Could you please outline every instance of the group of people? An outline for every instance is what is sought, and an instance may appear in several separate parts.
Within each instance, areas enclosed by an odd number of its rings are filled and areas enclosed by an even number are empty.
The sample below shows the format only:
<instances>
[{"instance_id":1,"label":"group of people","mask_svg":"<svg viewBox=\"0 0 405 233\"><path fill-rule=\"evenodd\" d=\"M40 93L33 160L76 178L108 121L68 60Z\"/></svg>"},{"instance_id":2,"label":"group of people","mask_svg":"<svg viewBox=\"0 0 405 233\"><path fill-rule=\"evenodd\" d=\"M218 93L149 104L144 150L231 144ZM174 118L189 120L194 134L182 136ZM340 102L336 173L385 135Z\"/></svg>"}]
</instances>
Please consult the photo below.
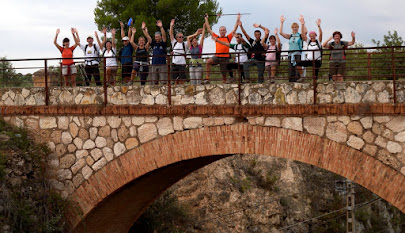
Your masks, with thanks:
<instances>
[{"instance_id":1,"label":"group of people","mask_svg":"<svg viewBox=\"0 0 405 233\"><path fill-rule=\"evenodd\" d=\"M250 78L249 68L253 65L257 67L259 83L264 83L264 72L267 71L268 82L274 83L278 66L280 65L281 45L279 34L289 42L288 61L289 82L299 82L303 80L303 67L313 66L317 78L322 62L322 48L331 49L330 64L330 75L334 81L342 81L346 66L345 49L355 43L355 32L351 33L352 38L350 42L342 41L342 34L337 31L326 41L322 43L321 19L317 19L318 34L314 31L308 32L303 15L299 17L302 32L298 32L300 25L296 23L291 24L292 34L284 33L283 27L286 20L285 16L280 16L281 27L274 30L274 35L270 35L270 30L258 23L252 26L264 30L264 37L259 29L254 31L254 38L250 37L243 26L240 13L238 14L234 28L228 35L225 26L219 27L219 35L212 31L207 15L203 27L185 38L182 32L174 33L175 19L171 20L169 34L172 51L170 66L167 63L167 37L162 23L159 19L156 24L159 29L152 38L149 34L145 22L142 22L141 27L144 36L140 36L136 44L135 39L136 29L129 24L128 34L125 34L125 25L120 21L122 46L118 54L115 41L115 29L111 30L113 40L107 40L107 29L103 28L103 42L95 31L96 44L92 35L87 37L87 44L82 44L77 29L73 28L71 30L75 44L71 46L68 38L63 38L63 47L56 42L60 29L56 31L54 43L62 55L62 72L66 86L70 85L75 86L76 75L77 71L73 59L73 50L78 46L83 50L85 58L85 83L89 87L92 75L97 86L101 86L99 66L101 56L105 58L107 85L115 85L117 72L120 62L122 81L131 86L137 74L140 78L142 86L148 81L154 84L165 84L168 80L168 67L170 67L170 78L177 84L182 84L186 82L186 73L189 73L191 84L209 83L212 66L219 65L223 83L235 83L233 69L238 70L242 82L249 82ZM203 62L202 55L206 30L215 42L216 50L215 55ZM230 49L235 50L235 57L231 63ZM303 41L307 42L307 49L303 50ZM207 68L203 79L203 65ZM235 36L237 43L230 43ZM235 33L239 27L242 33ZM187 54L191 57L187 63ZM135 61L132 59L135 51ZM230 79L226 79L229 72ZM150 80L147 80L150 73ZM151 62L148 57L152 57Z\"/></svg>"}]
</instances>

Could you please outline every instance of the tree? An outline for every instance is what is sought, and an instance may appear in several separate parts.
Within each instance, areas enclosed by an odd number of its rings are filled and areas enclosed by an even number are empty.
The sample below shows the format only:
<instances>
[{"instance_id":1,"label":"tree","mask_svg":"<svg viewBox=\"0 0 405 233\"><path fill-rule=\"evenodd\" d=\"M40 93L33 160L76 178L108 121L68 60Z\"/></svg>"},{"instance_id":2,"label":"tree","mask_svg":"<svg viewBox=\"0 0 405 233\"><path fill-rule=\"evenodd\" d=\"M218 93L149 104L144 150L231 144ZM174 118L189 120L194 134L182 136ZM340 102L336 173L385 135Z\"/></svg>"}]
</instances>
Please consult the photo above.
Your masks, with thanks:
<instances>
[{"instance_id":1,"label":"tree","mask_svg":"<svg viewBox=\"0 0 405 233\"><path fill-rule=\"evenodd\" d=\"M163 23L164 28L168 31L171 19L176 19L176 30L182 32L186 35L190 35L203 26L205 13L212 15L219 14L222 10L218 5L217 0L101 0L97 2L97 6L94 11L96 23L100 31L104 25L108 28L114 28L119 29L120 27L119 21L128 22L129 18L131 18L135 21L134 26L138 29L140 29L142 21L146 22L151 35L159 29L156 26L156 21L160 19ZM218 20L219 16L213 16L209 18L211 24L215 24ZM136 37L143 35L141 30L137 30ZM120 35L120 32L115 35Z\"/></svg>"},{"instance_id":2,"label":"tree","mask_svg":"<svg viewBox=\"0 0 405 233\"><path fill-rule=\"evenodd\" d=\"M376 41L375 39L372 39L372 42L378 47L382 47L389 46L387 47L394 46L401 46L405 45L404 41L403 41L402 37L399 36L396 30L392 33L389 31L388 30L388 35L384 35L384 43L380 43L382 42L380 40Z\"/></svg>"},{"instance_id":3,"label":"tree","mask_svg":"<svg viewBox=\"0 0 405 233\"><path fill-rule=\"evenodd\" d=\"M16 73L12 66L12 62L8 61L6 57L2 57L1 59L0 66L0 85L1 87L12 86Z\"/></svg>"}]
</instances>

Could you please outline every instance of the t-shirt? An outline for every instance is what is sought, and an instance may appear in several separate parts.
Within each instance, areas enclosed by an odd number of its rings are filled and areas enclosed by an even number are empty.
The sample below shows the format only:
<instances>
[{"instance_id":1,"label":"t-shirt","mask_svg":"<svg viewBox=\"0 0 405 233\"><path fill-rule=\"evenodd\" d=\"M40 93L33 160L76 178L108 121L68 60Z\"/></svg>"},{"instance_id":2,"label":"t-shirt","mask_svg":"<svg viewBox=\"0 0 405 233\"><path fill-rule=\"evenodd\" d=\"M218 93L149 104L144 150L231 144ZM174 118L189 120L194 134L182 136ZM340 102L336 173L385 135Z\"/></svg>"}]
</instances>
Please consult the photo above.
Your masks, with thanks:
<instances>
[{"instance_id":1,"label":"t-shirt","mask_svg":"<svg viewBox=\"0 0 405 233\"><path fill-rule=\"evenodd\" d=\"M128 63L132 64L132 59L132 55L134 50L131 44L127 44L129 45L123 47L121 51L123 52L120 54L121 58L121 64L130 64ZM123 57L125 56L131 56L131 57Z\"/></svg>"},{"instance_id":2,"label":"t-shirt","mask_svg":"<svg viewBox=\"0 0 405 233\"><path fill-rule=\"evenodd\" d=\"M289 40L289 50L302 50L302 43L301 34L299 33L295 33L297 34L291 34L291 36Z\"/></svg>"},{"instance_id":3,"label":"t-shirt","mask_svg":"<svg viewBox=\"0 0 405 233\"><path fill-rule=\"evenodd\" d=\"M60 50L60 51L62 54L62 58L73 58L73 52L75 48L73 45L72 47L68 48L63 48L63 46ZM69 65L74 64L74 63L73 59L62 59L62 65Z\"/></svg>"},{"instance_id":4,"label":"t-shirt","mask_svg":"<svg viewBox=\"0 0 405 233\"><path fill-rule=\"evenodd\" d=\"M244 43L246 44L230 44L230 48L231 48L236 51L235 52L239 54L239 62L238 59L238 55L235 56L235 61L236 63L241 62L246 62L248 59L248 53L251 48L249 45L250 44Z\"/></svg>"},{"instance_id":5,"label":"t-shirt","mask_svg":"<svg viewBox=\"0 0 405 233\"><path fill-rule=\"evenodd\" d=\"M166 51L167 43L162 41L158 42L157 42L154 40L152 40L151 46L153 53L152 63L153 65L156 64L156 65L161 64L166 64ZM159 56L160 55L162 56Z\"/></svg>"},{"instance_id":6,"label":"t-shirt","mask_svg":"<svg viewBox=\"0 0 405 233\"><path fill-rule=\"evenodd\" d=\"M202 57L202 49L201 45L196 46L198 47L190 47L190 52L192 60L193 59L198 59Z\"/></svg>"},{"instance_id":7,"label":"t-shirt","mask_svg":"<svg viewBox=\"0 0 405 233\"><path fill-rule=\"evenodd\" d=\"M108 52L105 48L103 52L104 53L104 57L106 57L106 67L117 66L118 66L116 58L116 50L117 49L113 48L109 51Z\"/></svg>"},{"instance_id":8,"label":"t-shirt","mask_svg":"<svg viewBox=\"0 0 405 233\"><path fill-rule=\"evenodd\" d=\"M87 65L94 65L99 64L99 61L95 59L99 57L100 48L98 44L94 44L90 47L88 44L86 49L86 45L82 44L80 44L80 48L83 50L84 54L85 58L86 56L85 63Z\"/></svg>"},{"instance_id":9,"label":"t-shirt","mask_svg":"<svg viewBox=\"0 0 405 233\"><path fill-rule=\"evenodd\" d=\"M182 65L186 65L186 61L185 56L186 51L185 50L188 46L187 42L178 43L176 39L174 39L170 42L172 43L173 51L173 55L172 62L173 64ZM184 43L184 48L183 46Z\"/></svg>"},{"instance_id":10,"label":"t-shirt","mask_svg":"<svg viewBox=\"0 0 405 233\"><path fill-rule=\"evenodd\" d=\"M343 49L342 42L347 49L348 43L347 41L340 41L340 43L337 43L333 41L328 44L329 48L332 49L331 53L331 59L330 57L331 62L345 62L345 51L343 50L334 50L337 49ZM332 48L332 43L334 43L334 47Z\"/></svg>"},{"instance_id":11,"label":"t-shirt","mask_svg":"<svg viewBox=\"0 0 405 233\"><path fill-rule=\"evenodd\" d=\"M315 60L321 60L321 51L317 51L313 52L311 51L306 53L306 60L310 60L310 61L314 60L313 57L314 54L315 56ZM310 40L308 40L308 43L307 50L318 50L322 48L322 45L318 42L313 42Z\"/></svg>"},{"instance_id":12,"label":"t-shirt","mask_svg":"<svg viewBox=\"0 0 405 233\"><path fill-rule=\"evenodd\" d=\"M267 48L266 55L265 61L266 60L265 66L271 65L271 62L277 61L277 46L276 44L274 45L269 44Z\"/></svg>"},{"instance_id":13,"label":"t-shirt","mask_svg":"<svg viewBox=\"0 0 405 233\"><path fill-rule=\"evenodd\" d=\"M149 54L145 47L143 48L138 47L136 51L136 59L134 60L142 62L147 62L148 60L148 56Z\"/></svg>"},{"instance_id":14,"label":"t-shirt","mask_svg":"<svg viewBox=\"0 0 405 233\"><path fill-rule=\"evenodd\" d=\"M251 38L250 37L249 43L251 44L252 48L252 58L253 58L259 61L264 61L265 59L265 53L264 55L265 50L261 43L261 41L254 40ZM265 40L265 44L267 41L267 37Z\"/></svg>"},{"instance_id":15,"label":"t-shirt","mask_svg":"<svg viewBox=\"0 0 405 233\"><path fill-rule=\"evenodd\" d=\"M220 43L216 42L216 56L219 57L229 57L229 47ZM231 33L225 37L219 37L217 34L213 33L213 36L217 38L218 38L219 41L221 41L225 42L230 43L233 37L233 35Z\"/></svg>"}]
</instances>

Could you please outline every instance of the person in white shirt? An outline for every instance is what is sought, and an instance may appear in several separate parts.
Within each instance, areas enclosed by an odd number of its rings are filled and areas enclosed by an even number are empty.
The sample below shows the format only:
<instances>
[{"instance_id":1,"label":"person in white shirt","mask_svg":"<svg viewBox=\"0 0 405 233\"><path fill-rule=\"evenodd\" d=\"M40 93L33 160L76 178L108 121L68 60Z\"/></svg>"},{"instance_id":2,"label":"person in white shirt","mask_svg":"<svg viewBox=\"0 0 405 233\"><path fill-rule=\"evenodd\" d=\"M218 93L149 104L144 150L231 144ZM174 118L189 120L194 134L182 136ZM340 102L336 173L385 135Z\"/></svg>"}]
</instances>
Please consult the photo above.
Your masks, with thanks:
<instances>
[{"instance_id":1,"label":"person in white shirt","mask_svg":"<svg viewBox=\"0 0 405 233\"><path fill-rule=\"evenodd\" d=\"M87 86L90 86L91 78L91 76L93 76L97 86L101 86L100 78L99 65L99 58L100 46L96 44L92 43L94 42L93 36L89 35L87 38L87 44L84 44L80 43L80 39L78 33L77 34L77 42L80 46L84 53L85 59L85 71L86 73L85 82Z\"/></svg>"},{"instance_id":2,"label":"person in white shirt","mask_svg":"<svg viewBox=\"0 0 405 233\"><path fill-rule=\"evenodd\" d=\"M183 33L179 32L176 34L176 38L174 37L173 26L174 28L175 19L172 19L170 25L170 36L171 44L173 49L172 66L171 70L172 80L176 80L176 84L183 84L186 80L186 71L187 73L186 64L186 50L189 46L187 42L184 42L184 37Z\"/></svg>"},{"instance_id":3,"label":"person in white shirt","mask_svg":"<svg viewBox=\"0 0 405 233\"><path fill-rule=\"evenodd\" d=\"M106 69L106 79L107 85L111 85L114 86L116 81L115 79L116 73L117 75L118 66L116 53L117 55L115 40L115 32L116 34L115 28L111 30L112 35L112 39L111 41L107 41L107 34L106 36L107 31L104 27L103 30L104 37L102 42L101 43L98 36L96 32L96 38L98 42L100 48L103 52L103 57L105 57Z\"/></svg>"},{"instance_id":4,"label":"person in white shirt","mask_svg":"<svg viewBox=\"0 0 405 233\"><path fill-rule=\"evenodd\" d=\"M322 38L321 19L317 19L316 23L318 27L319 33L318 39L316 38L318 34L314 31L309 32L309 38L307 37L306 32L308 31L305 25L305 20L303 25L305 33L302 34L302 39L307 42L307 50L305 53L305 57L301 61L303 66L306 67L312 67L315 63L315 78L318 79L318 76L319 70L322 64ZM304 20L303 17L302 15L302 19Z\"/></svg>"}]
</instances>

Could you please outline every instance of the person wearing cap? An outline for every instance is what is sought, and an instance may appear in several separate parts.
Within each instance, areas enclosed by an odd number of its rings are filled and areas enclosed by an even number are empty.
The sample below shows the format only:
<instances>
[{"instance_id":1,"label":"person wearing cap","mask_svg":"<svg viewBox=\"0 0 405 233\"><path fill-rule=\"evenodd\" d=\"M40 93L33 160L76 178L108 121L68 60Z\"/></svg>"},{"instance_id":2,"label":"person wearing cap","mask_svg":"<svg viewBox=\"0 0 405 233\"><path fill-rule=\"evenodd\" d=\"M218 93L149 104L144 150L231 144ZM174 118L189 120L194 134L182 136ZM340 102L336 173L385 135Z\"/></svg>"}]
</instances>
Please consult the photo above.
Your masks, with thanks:
<instances>
[{"instance_id":1,"label":"person wearing cap","mask_svg":"<svg viewBox=\"0 0 405 233\"><path fill-rule=\"evenodd\" d=\"M149 44L152 49L153 58L152 58L151 75L152 83L157 84L162 83L160 84L165 84L167 81L167 73L166 54L167 56L166 49L167 45L166 40L166 34L162 24L161 20L156 21L156 25L161 30L154 33L154 39L152 39L147 30L143 30L143 32L148 41L153 41Z\"/></svg>"},{"instance_id":2,"label":"person wearing cap","mask_svg":"<svg viewBox=\"0 0 405 233\"><path fill-rule=\"evenodd\" d=\"M56 30L56 34L54 40L54 44L58 49L61 52L63 60L62 61L62 75L64 76L65 84L66 87L69 86L69 80L73 88L74 87L76 86L76 74L77 72L73 58L73 53L74 49L78 46L75 34L76 33L76 29L71 27L71 31L75 42L76 42L74 46L69 47L70 41L68 38L64 38L63 41L63 47L58 44L57 42L57 38L60 32L60 28Z\"/></svg>"},{"instance_id":3,"label":"person wearing cap","mask_svg":"<svg viewBox=\"0 0 405 233\"><path fill-rule=\"evenodd\" d=\"M317 19L316 23L318 27L319 32L319 36L317 40L316 36L317 38L317 33L314 31L309 32L309 39L307 36L307 30L303 16L302 17L302 27L304 28L304 32L302 36L303 41L307 41L307 50L304 57L301 62L301 65L305 67L312 67L315 63L315 78L318 79L318 76L319 70L322 64L322 38L321 19Z\"/></svg>"},{"instance_id":4,"label":"person wearing cap","mask_svg":"<svg viewBox=\"0 0 405 233\"><path fill-rule=\"evenodd\" d=\"M132 55L134 51L133 47L130 43L130 38L132 35L131 30L128 30L128 36L125 36L124 25L122 21L120 22L121 30L121 36L123 43L123 47L120 51L119 56L121 56L120 61L122 65L122 69L121 74L123 83L130 83L131 79L132 67L133 60Z\"/></svg>"},{"instance_id":5,"label":"person wearing cap","mask_svg":"<svg viewBox=\"0 0 405 233\"><path fill-rule=\"evenodd\" d=\"M100 78L99 65L99 57L100 47L98 44L94 44L94 39L92 35L87 36L87 44L84 44L80 43L80 39L78 33L77 34L76 39L76 43L79 44L80 48L83 50L85 58L85 71L86 75L85 80L86 86L90 86L91 81L91 77L93 76L97 86L101 86Z\"/></svg>"}]
</instances>

